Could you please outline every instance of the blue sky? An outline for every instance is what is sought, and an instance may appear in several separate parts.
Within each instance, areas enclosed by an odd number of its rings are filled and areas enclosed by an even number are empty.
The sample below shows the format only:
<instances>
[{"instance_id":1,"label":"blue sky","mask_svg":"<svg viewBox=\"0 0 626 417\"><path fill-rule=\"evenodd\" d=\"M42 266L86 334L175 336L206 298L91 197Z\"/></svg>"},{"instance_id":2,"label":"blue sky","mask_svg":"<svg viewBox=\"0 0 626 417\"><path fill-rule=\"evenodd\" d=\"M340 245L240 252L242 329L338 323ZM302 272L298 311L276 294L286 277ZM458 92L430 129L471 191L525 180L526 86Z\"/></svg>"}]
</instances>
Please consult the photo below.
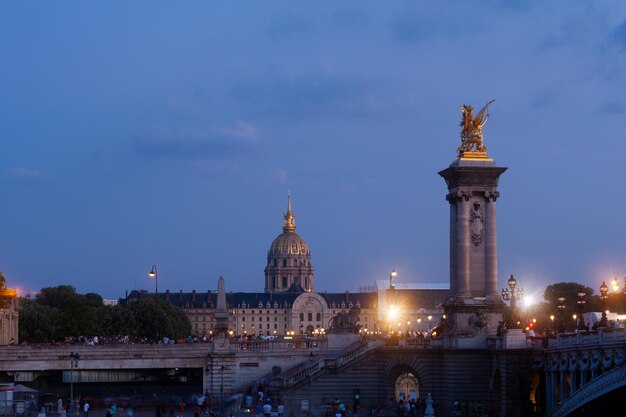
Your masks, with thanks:
<instances>
[{"instance_id":1,"label":"blue sky","mask_svg":"<svg viewBox=\"0 0 626 417\"><path fill-rule=\"evenodd\" d=\"M227 291L262 291L267 250L280 231L288 188L292 191L297 230L310 244L317 291L354 291L397 270L400 282L448 282L448 208L445 183L436 173L450 165L459 144L460 106L496 99L484 135L490 157L510 169L501 177L498 207L499 276L502 287L511 272L528 291L540 291L550 282L577 281L596 288L611 276L626 276L625 156L626 152L626 3L619 1L510 1L434 1L214 2L4 2L0 7L0 188L3 198L0 220L0 265L10 285L32 290L64 283L114 299L135 288L155 289L145 274L156 263L159 270L159 288L184 291L215 289L218 276L225 276Z\"/></svg>"}]
</instances>

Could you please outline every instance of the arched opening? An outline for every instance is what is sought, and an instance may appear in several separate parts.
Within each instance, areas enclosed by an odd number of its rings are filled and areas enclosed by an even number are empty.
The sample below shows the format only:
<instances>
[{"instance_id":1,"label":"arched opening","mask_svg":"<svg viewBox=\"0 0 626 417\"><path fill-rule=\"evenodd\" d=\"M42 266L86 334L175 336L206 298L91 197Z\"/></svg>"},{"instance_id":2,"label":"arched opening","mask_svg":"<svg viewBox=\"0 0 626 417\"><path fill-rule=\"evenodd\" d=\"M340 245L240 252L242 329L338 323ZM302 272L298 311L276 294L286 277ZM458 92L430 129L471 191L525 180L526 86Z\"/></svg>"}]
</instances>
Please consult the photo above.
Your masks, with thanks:
<instances>
[{"instance_id":1,"label":"arched opening","mask_svg":"<svg viewBox=\"0 0 626 417\"><path fill-rule=\"evenodd\" d=\"M314 330L314 327L312 325L308 325L306 328L306 334L308 335L312 335Z\"/></svg>"},{"instance_id":2,"label":"arched opening","mask_svg":"<svg viewBox=\"0 0 626 417\"><path fill-rule=\"evenodd\" d=\"M417 379L413 373L409 372L406 372L399 375L396 380L395 383L394 397L396 401L405 400L405 401L416 400L419 398L419 384Z\"/></svg>"}]
</instances>

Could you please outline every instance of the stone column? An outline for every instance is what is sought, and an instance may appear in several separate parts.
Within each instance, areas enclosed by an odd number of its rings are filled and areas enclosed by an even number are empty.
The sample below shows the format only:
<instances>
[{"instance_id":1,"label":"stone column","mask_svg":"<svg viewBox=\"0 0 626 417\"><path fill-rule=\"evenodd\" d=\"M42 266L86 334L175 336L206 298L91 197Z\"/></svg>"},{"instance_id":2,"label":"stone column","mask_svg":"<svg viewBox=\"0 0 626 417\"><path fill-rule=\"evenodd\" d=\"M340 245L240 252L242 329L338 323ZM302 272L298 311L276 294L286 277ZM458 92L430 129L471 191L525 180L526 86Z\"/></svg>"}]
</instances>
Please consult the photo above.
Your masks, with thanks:
<instances>
[{"instance_id":1,"label":"stone column","mask_svg":"<svg viewBox=\"0 0 626 417\"><path fill-rule=\"evenodd\" d=\"M576 369L572 369L571 367L570 372L570 391L569 396L572 396L576 391L576 384L577 380L576 376L577 372Z\"/></svg>"},{"instance_id":2,"label":"stone column","mask_svg":"<svg viewBox=\"0 0 626 417\"><path fill-rule=\"evenodd\" d=\"M457 287L456 296L462 298L467 298L471 296L470 287L470 261L471 241L469 225L469 214L470 204L469 202L470 194L466 192L457 192L457 210L456 233L457 238L456 247L457 260L456 264L457 270Z\"/></svg>"},{"instance_id":3,"label":"stone column","mask_svg":"<svg viewBox=\"0 0 626 417\"><path fill-rule=\"evenodd\" d=\"M457 265L456 231L457 211L457 201L456 194L450 194L446 195L446 199L450 205L450 241L449 245L450 265L450 294L456 294L457 287L456 283Z\"/></svg>"},{"instance_id":4,"label":"stone column","mask_svg":"<svg viewBox=\"0 0 626 417\"><path fill-rule=\"evenodd\" d=\"M500 295L498 291L497 260L497 245L496 212L496 201L499 195L498 192L485 193L485 215L486 219L485 232L486 236L485 243L485 296L492 301L496 300L500 301Z\"/></svg>"}]
</instances>

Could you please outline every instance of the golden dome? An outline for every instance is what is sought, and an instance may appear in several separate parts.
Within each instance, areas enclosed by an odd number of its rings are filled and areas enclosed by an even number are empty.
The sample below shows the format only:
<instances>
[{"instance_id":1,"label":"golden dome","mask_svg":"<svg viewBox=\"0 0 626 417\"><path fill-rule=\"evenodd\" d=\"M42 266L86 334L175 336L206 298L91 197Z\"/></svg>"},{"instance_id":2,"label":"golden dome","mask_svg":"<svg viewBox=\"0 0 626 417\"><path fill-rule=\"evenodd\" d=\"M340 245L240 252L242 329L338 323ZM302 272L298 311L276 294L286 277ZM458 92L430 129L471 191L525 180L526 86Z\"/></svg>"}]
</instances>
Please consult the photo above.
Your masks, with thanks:
<instances>
[{"instance_id":1,"label":"golden dome","mask_svg":"<svg viewBox=\"0 0 626 417\"><path fill-rule=\"evenodd\" d=\"M311 255L306 241L300 236L292 231L288 231L281 234L273 241L268 255Z\"/></svg>"}]
</instances>

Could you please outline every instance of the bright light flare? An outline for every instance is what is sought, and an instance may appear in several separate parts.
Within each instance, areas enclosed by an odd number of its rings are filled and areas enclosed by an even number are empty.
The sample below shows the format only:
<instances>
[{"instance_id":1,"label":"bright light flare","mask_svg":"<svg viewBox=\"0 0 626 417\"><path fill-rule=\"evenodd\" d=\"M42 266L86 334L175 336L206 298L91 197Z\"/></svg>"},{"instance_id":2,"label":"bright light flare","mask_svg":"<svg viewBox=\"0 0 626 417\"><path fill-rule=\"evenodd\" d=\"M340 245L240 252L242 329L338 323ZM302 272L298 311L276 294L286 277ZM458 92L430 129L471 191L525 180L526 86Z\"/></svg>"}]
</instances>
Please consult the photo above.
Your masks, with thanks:
<instances>
[{"instance_id":1,"label":"bright light flare","mask_svg":"<svg viewBox=\"0 0 626 417\"><path fill-rule=\"evenodd\" d=\"M523 296L522 302L524 307L527 308L532 307L537 302L536 298L534 294L527 294Z\"/></svg>"},{"instance_id":2,"label":"bright light flare","mask_svg":"<svg viewBox=\"0 0 626 417\"><path fill-rule=\"evenodd\" d=\"M391 305L388 310L388 317L389 321L395 321L395 320L399 315L399 309L395 305Z\"/></svg>"}]
</instances>

